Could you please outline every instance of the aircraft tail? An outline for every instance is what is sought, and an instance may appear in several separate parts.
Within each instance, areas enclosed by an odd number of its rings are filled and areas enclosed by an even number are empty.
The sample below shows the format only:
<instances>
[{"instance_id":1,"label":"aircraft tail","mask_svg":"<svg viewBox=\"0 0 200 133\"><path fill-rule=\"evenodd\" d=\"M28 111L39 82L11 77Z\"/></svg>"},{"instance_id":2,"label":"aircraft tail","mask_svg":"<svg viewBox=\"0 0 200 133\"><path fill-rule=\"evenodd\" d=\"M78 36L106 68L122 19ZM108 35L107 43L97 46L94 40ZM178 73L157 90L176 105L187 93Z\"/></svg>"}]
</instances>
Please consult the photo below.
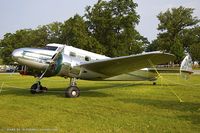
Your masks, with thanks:
<instances>
[{"instance_id":1,"label":"aircraft tail","mask_svg":"<svg viewBox=\"0 0 200 133\"><path fill-rule=\"evenodd\" d=\"M156 73L180 73L180 76L184 78L184 79L188 79L190 74L194 73L193 72L192 67L192 60L190 55L188 54L183 60L181 64L181 67L179 69L175 69L161 68L155 68L157 69L153 68L148 68L148 71Z\"/></svg>"},{"instance_id":2,"label":"aircraft tail","mask_svg":"<svg viewBox=\"0 0 200 133\"><path fill-rule=\"evenodd\" d=\"M188 79L190 74L194 73L193 72L192 67L192 59L190 55L188 54L183 60L181 63L180 71L180 75L185 79Z\"/></svg>"}]
</instances>

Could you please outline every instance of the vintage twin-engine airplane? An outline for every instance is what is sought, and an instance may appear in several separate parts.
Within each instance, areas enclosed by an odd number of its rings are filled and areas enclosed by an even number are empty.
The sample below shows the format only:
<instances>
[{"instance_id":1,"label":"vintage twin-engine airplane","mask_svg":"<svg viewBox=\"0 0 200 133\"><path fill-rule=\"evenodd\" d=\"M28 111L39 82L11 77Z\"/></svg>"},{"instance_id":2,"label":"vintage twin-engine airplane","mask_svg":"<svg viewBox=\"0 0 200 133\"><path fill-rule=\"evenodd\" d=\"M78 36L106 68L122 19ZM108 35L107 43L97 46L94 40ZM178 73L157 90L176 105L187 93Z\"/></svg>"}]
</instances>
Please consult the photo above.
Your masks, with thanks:
<instances>
[{"instance_id":1,"label":"vintage twin-engine airplane","mask_svg":"<svg viewBox=\"0 0 200 133\"><path fill-rule=\"evenodd\" d=\"M24 75L31 75L39 78L38 79L37 82L31 86L31 93L43 92L46 88L41 85L40 81L43 77L60 76L67 78L68 76L70 79L70 85L67 89L65 93L65 97L77 97L80 95L80 91L76 85L76 80L79 79L88 80L92 80L125 81L138 81L140 80L155 81L158 76L157 70L153 69L153 65L164 64L168 63L175 60L175 56L171 54L160 52L153 52L145 53L134 55L112 58L90 52L70 46L59 44L47 44L45 48L20 48L13 51L12 55L14 60L24 67L20 72L20 73ZM188 56L182 64L182 72L188 73L192 73L190 69L190 62L191 60ZM159 71L163 70L158 70Z\"/></svg>"}]
</instances>

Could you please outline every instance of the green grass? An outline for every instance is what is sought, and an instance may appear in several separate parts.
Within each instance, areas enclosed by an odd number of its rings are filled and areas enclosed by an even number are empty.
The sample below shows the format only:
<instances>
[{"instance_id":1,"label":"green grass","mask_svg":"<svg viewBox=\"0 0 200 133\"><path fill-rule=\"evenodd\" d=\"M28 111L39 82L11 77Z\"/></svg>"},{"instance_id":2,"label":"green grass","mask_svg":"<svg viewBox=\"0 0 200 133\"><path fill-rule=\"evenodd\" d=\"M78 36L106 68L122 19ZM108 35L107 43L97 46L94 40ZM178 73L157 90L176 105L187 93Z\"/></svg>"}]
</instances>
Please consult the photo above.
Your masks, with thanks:
<instances>
[{"instance_id":1,"label":"green grass","mask_svg":"<svg viewBox=\"0 0 200 133\"><path fill-rule=\"evenodd\" d=\"M108 82L102 81L98 82L92 81L78 81L78 85L82 92L80 97L74 99L64 98L63 90L68 84L69 80L57 77L43 79L42 84L49 88L49 92L35 95L30 94L28 89L34 81L35 79L31 77L21 76L15 74L11 76L7 74L8 75L0 74L0 85L3 86L0 95L0 131L4 132L7 130L29 130L40 132L47 130L61 132L131 132L135 132L139 133L146 132L154 133L169 132L189 133L200 132L200 75L193 75L190 80L186 81L181 79L175 75L163 75L163 80L159 80L157 85L153 86L151 82ZM180 97L183 102L178 101Z\"/></svg>"}]
</instances>

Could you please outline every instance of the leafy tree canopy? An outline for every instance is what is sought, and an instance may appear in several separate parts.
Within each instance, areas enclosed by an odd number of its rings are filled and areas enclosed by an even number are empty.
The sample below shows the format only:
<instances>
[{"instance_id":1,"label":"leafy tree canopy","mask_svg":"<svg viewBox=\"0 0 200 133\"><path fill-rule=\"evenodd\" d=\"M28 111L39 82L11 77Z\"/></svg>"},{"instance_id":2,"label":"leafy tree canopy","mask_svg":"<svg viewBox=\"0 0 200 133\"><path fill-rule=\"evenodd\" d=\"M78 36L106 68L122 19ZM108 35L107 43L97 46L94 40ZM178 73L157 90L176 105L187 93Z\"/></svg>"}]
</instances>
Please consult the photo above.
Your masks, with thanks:
<instances>
[{"instance_id":1,"label":"leafy tree canopy","mask_svg":"<svg viewBox=\"0 0 200 133\"><path fill-rule=\"evenodd\" d=\"M114 56L118 56L132 54L138 53L142 52L144 47L145 43L148 43L147 39L140 35L138 31L136 31L135 27L139 22L139 16L136 12L135 9L138 5L131 0L116 0L106 1L100 0L92 7L88 6L87 8L86 6L86 12L85 17L87 21L88 27L90 34L100 42L105 48L106 49L105 54L112 57Z\"/></svg>"},{"instance_id":2,"label":"leafy tree canopy","mask_svg":"<svg viewBox=\"0 0 200 133\"><path fill-rule=\"evenodd\" d=\"M0 47L4 47L0 54L2 59L4 63L8 64L13 62L10 55L13 50L17 48L24 47L42 47L49 43L58 43L70 45L83 49L113 57L113 56L117 56L133 54L142 52L145 46L148 42L148 40L142 36L136 31L135 27L139 22L139 16L136 12L135 9L138 5L131 0L112 0L108 1L100 0L92 7L86 7L86 12L84 16L75 15L75 16L70 18L63 23L55 22L47 25L41 26L34 30L32 29L27 29L19 30L14 33L9 33L5 34L3 39L0 42Z\"/></svg>"},{"instance_id":3,"label":"leafy tree canopy","mask_svg":"<svg viewBox=\"0 0 200 133\"><path fill-rule=\"evenodd\" d=\"M62 31L61 39L63 44L71 45L79 48L87 50L101 54L104 54L104 48L95 38L90 36L87 26L83 18L84 17L78 16L80 15L76 15L72 18L71 18L64 22L64 23L61 29Z\"/></svg>"},{"instance_id":4,"label":"leafy tree canopy","mask_svg":"<svg viewBox=\"0 0 200 133\"><path fill-rule=\"evenodd\" d=\"M200 62L200 26L196 27L194 27L194 28L186 32L186 37L185 37L186 39L184 40L188 46L187 45L188 49L188 50L192 57L194 61L196 61Z\"/></svg>"},{"instance_id":5,"label":"leafy tree canopy","mask_svg":"<svg viewBox=\"0 0 200 133\"><path fill-rule=\"evenodd\" d=\"M152 50L152 49L165 51L174 54L177 58L176 62L178 63L182 60L185 51L189 52L189 48L194 42L193 38L194 39L195 37L197 41L198 40L196 37L197 32L195 32L197 29L199 21L200 22L198 18L193 16L193 13L194 9L190 8L186 8L181 6L177 8L168 9L165 13L162 12L157 16L160 22L158 26L158 29L160 32L157 37L157 39L153 41L151 45L148 46L147 50Z\"/></svg>"}]
</instances>

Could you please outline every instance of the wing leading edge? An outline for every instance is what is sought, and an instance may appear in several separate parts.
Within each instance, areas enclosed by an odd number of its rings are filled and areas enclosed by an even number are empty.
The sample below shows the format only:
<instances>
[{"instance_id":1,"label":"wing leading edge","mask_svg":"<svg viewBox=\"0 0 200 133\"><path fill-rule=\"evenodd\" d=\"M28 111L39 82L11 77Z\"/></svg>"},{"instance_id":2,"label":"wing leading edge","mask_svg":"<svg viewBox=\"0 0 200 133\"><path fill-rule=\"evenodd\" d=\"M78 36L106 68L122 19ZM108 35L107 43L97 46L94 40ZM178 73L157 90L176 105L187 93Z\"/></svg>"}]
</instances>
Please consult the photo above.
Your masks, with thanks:
<instances>
[{"instance_id":1,"label":"wing leading edge","mask_svg":"<svg viewBox=\"0 0 200 133\"><path fill-rule=\"evenodd\" d=\"M159 52L149 52L151 53L147 53L135 55L127 56L112 58L107 59L103 60L99 60L84 64L81 65L81 67L83 67L88 70L106 75L107 76L114 76L138 70L143 68L152 67L152 65L164 64L175 60L175 56L171 54Z\"/></svg>"}]
</instances>

